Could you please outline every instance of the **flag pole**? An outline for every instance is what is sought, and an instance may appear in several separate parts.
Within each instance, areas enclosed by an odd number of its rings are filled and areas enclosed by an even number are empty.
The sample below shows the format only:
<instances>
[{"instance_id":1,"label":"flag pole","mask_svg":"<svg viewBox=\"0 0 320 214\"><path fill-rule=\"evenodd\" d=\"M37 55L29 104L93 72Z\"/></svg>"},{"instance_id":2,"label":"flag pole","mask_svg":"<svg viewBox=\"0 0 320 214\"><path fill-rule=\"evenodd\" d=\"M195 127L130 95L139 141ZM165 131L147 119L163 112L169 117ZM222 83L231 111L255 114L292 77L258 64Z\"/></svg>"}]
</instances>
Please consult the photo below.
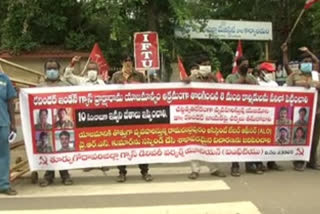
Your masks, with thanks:
<instances>
[{"instance_id":1,"label":"flag pole","mask_svg":"<svg viewBox=\"0 0 320 214\"><path fill-rule=\"evenodd\" d=\"M90 56L89 56L87 61L81 73L81 76L83 76L86 69L90 61Z\"/></svg>"},{"instance_id":2,"label":"flag pole","mask_svg":"<svg viewBox=\"0 0 320 214\"><path fill-rule=\"evenodd\" d=\"M301 18L305 11L305 8L303 8L298 17L293 27L288 35L287 40L286 38L285 44L286 42L287 44L290 39L293 33L297 26L297 25L301 19Z\"/></svg>"}]
</instances>

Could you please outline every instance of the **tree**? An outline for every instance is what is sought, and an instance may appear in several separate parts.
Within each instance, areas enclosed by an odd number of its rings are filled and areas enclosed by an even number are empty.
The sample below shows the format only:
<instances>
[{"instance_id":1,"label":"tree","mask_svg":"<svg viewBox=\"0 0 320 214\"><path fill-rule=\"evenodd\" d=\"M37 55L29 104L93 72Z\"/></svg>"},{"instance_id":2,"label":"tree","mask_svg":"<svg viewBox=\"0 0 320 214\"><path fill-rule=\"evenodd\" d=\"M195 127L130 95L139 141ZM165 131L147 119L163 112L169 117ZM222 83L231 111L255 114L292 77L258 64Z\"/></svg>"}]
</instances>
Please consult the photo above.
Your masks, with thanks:
<instances>
[{"instance_id":1,"label":"tree","mask_svg":"<svg viewBox=\"0 0 320 214\"><path fill-rule=\"evenodd\" d=\"M166 67L170 72L170 62L176 61L176 55L181 55L188 68L202 54L209 56L215 69L222 69L224 75L230 74L237 41L181 39L175 38L173 30L177 27L184 27L188 20L197 20L202 22L204 27L207 19L247 20L258 21L272 21L274 40L270 43L271 51L271 59L281 60L280 45L286 38L296 18L303 7L304 1L288 0L207 0L94 0L58 0L54 1L22 0L13 1L0 0L0 20L2 24L0 29L1 49L10 51L17 54L22 51L29 51L39 47L48 46L56 46L68 49L90 51L94 43L98 42L111 65L118 66L120 57L124 52L133 52L133 32L149 31L157 31L160 39L160 50L166 60ZM295 58L299 55L298 46L308 46L319 47L320 42L319 35L320 26L319 22L320 6L316 5L305 14L294 33L290 47L291 58ZM254 64L260 60L264 59L264 44L260 42L243 41L245 53Z\"/></svg>"}]
</instances>

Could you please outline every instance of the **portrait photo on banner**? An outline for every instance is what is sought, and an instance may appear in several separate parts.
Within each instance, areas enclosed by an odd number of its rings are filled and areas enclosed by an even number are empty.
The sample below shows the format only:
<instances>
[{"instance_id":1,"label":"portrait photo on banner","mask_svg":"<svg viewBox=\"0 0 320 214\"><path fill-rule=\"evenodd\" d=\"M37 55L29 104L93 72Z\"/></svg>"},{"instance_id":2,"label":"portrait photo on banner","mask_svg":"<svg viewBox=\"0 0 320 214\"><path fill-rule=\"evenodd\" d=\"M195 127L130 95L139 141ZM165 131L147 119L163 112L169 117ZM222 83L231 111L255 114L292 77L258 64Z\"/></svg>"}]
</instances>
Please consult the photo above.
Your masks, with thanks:
<instances>
[{"instance_id":1,"label":"portrait photo on banner","mask_svg":"<svg viewBox=\"0 0 320 214\"><path fill-rule=\"evenodd\" d=\"M297 126L307 126L309 121L310 110L309 107L295 107L294 110L294 125Z\"/></svg>"},{"instance_id":2,"label":"portrait photo on banner","mask_svg":"<svg viewBox=\"0 0 320 214\"><path fill-rule=\"evenodd\" d=\"M297 126L299 127L294 127L292 139L292 144L297 145L304 145L306 144L307 136L307 128L305 127Z\"/></svg>"},{"instance_id":3,"label":"portrait photo on banner","mask_svg":"<svg viewBox=\"0 0 320 214\"><path fill-rule=\"evenodd\" d=\"M291 136L291 132L290 127L286 126L277 126L276 132L276 136L275 140L277 145L288 145L290 144Z\"/></svg>"},{"instance_id":4,"label":"portrait photo on banner","mask_svg":"<svg viewBox=\"0 0 320 214\"><path fill-rule=\"evenodd\" d=\"M54 127L56 129L70 129L74 128L74 124L73 113L71 108L56 108L58 109L54 109L54 122L55 120Z\"/></svg>"},{"instance_id":5,"label":"portrait photo on banner","mask_svg":"<svg viewBox=\"0 0 320 214\"><path fill-rule=\"evenodd\" d=\"M51 130L52 128L52 110L50 109L38 109L33 111L34 125L36 130Z\"/></svg>"},{"instance_id":6,"label":"portrait photo on banner","mask_svg":"<svg viewBox=\"0 0 320 214\"><path fill-rule=\"evenodd\" d=\"M56 131L55 134L55 151L58 152L71 152L75 151L75 135L73 130L62 130L60 131Z\"/></svg>"},{"instance_id":7,"label":"portrait photo on banner","mask_svg":"<svg viewBox=\"0 0 320 214\"><path fill-rule=\"evenodd\" d=\"M292 107L284 106L280 106L282 107L277 107L276 112L276 124L279 125L284 126L293 124L292 123Z\"/></svg>"},{"instance_id":8,"label":"portrait photo on banner","mask_svg":"<svg viewBox=\"0 0 320 214\"><path fill-rule=\"evenodd\" d=\"M53 151L53 139L52 132L41 131L37 131L36 134L36 152L39 153L52 153Z\"/></svg>"}]
</instances>

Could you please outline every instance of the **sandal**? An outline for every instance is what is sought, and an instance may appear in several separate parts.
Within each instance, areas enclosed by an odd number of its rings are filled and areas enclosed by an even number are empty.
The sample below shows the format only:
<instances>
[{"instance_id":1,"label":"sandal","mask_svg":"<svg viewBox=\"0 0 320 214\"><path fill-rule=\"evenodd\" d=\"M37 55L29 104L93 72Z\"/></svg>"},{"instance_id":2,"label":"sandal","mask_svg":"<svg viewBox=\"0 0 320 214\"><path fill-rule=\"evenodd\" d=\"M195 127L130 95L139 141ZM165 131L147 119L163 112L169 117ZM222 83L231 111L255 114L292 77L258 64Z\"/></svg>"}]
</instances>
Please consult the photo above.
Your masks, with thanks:
<instances>
[{"instance_id":1,"label":"sandal","mask_svg":"<svg viewBox=\"0 0 320 214\"><path fill-rule=\"evenodd\" d=\"M194 180L198 178L199 177L199 173L195 172L192 172L188 177L189 179L193 179Z\"/></svg>"},{"instance_id":2,"label":"sandal","mask_svg":"<svg viewBox=\"0 0 320 214\"><path fill-rule=\"evenodd\" d=\"M146 174L142 175L142 178L147 182L151 182L153 179L153 177L149 174Z\"/></svg>"},{"instance_id":3,"label":"sandal","mask_svg":"<svg viewBox=\"0 0 320 214\"><path fill-rule=\"evenodd\" d=\"M39 184L40 187L46 187L52 184L54 182L51 180L45 180L47 179L40 181Z\"/></svg>"},{"instance_id":4,"label":"sandal","mask_svg":"<svg viewBox=\"0 0 320 214\"><path fill-rule=\"evenodd\" d=\"M221 177L219 178L226 177L226 174L219 170L214 171L216 172L211 173L212 176Z\"/></svg>"},{"instance_id":5,"label":"sandal","mask_svg":"<svg viewBox=\"0 0 320 214\"><path fill-rule=\"evenodd\" d=\"M232 167L231 170L231 176L236 177L240 177L241 176L240 172L240 168L236 167Z\"/></svg>"},{"instance_id":6,"label":"sandal","mask_svg":"<svg viewBox=\"0 0 320 214\"><path fill-rule=\"evenodd\" d=\"M5 194L9 196L13 196L17 195L17 191L10 187L9 188L4 190L0 190L0 194Z\"/></svg>"},{"instance_id":7,"label":"sandal","mask_svg":"<svg viewBox=\"0 0 320 214\"><path fill-rule=\"evenodd\" d=\"M63 179L62 182L64 185L72 185L73 184L73 180L70 178L65 178L67 179Z\"/></svg>"},{"instance_id":8,"label":"sandal","mask_svg":"<svg viewBox=\"0 0 320 214\"><path fill-rule=\"evenodd\" d=\"M117 182L118 182L122 183L126 181L126 175L122 174L120 174L117 178Z\"/></svg>"}]
</instances>

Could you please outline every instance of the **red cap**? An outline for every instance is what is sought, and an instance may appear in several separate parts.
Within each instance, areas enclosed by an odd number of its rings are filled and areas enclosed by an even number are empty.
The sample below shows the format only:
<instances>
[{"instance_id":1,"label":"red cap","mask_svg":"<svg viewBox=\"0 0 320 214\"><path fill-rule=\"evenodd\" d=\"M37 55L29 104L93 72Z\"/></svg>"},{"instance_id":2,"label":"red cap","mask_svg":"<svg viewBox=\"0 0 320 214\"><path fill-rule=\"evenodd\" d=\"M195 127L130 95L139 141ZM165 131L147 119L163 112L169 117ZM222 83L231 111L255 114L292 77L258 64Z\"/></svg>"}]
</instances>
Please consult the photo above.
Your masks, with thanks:
<instances>
[{"instance_id":1,"label":"red cap","mask_svg":"<svg viewBox=\"0 0 320 214\"><path fill-rule=\"evenodd\" d=\"M275 72L276 70L275 64L273 63L264 62L260 64L260 70L263 70L269 72Z\"/></svg>"}]
</instances>

